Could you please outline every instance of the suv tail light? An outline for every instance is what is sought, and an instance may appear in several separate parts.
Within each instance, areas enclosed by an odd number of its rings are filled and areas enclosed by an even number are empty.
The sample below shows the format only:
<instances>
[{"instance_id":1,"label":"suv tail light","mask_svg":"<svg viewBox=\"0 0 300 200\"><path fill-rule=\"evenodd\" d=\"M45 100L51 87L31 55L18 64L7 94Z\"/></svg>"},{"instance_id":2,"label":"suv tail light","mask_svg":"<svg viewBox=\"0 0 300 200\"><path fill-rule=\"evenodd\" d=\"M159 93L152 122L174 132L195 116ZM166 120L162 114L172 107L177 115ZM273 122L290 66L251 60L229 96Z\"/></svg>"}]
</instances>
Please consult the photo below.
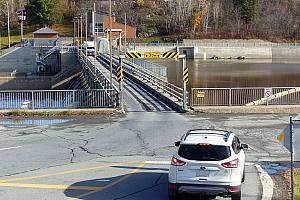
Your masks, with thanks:
<instances>
[{"instance_id":1,"label":"suv tail light","mask_svg":"<svg viewBox=\"0 0 300 200\"><path fill-rule=\"evenodd\" d=\"M186 164L186 162L180 160L174 157L172 157L171 164L171 165L176 166L182 166Z\"/></svg>"},{"instance_id":2,"label":"suv tail light","mask_svg":"<svg viewBox=\"0 0 300 200\"><path fill-rule=\"evenodd\" d=\"M221 165L226 168L237 168L238 166L239 160L237 159L224 163L221 164Z\"/></svg>"}]
</instances>

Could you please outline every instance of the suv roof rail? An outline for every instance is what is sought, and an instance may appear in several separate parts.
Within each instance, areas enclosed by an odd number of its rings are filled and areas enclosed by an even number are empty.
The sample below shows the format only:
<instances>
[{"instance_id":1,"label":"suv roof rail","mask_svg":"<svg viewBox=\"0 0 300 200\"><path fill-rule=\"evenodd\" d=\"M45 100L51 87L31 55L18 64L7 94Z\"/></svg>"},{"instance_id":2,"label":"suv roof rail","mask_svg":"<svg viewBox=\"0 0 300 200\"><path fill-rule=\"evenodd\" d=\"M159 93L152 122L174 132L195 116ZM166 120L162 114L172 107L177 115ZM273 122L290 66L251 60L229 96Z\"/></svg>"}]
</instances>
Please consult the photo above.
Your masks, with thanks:
<instances>
[{"instance_id":1,"label":"suv roof rail","mask_svg":"<svg viewBox=\"0 0 300 200\"><path fill-rule=\"evenodd\" d=\"M224 140L227 142L232 132L230 131L225 130L209 129L192 129L188 131L185 135L183 139L186 140L186 139L189 135L198 134L204 134L208 135L209 134L220 135L225 136ZM204 133L198 132L194 132L193 134L193 131L219 131L219 133L215 132L208 132L206 133L202 132ZM224 133L221 133L222 132Z\"/></svg>"}]
</instances>

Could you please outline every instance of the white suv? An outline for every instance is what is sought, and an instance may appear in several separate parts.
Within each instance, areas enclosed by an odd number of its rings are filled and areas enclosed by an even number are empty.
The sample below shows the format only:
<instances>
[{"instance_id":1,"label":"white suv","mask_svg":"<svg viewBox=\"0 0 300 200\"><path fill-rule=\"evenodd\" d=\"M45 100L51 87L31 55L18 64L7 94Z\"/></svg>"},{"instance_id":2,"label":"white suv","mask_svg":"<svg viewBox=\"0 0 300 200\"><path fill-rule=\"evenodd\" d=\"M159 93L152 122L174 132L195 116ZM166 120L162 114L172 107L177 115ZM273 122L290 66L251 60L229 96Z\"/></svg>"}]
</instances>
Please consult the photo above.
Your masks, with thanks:
<instances>
[{"instance_id":1,"label":"white suv","mask_svg":"<svg viewBox=\"0 0 300 200\"><path fill-rule=\"evenodd\" d=\"M241 144L239 138L229 131L222 130L202 129L198 129L194 130L191 130L182 136L181 141L175 142L175 146L179 146L179 151L172 157L169 173L169 200L179 199L181 194L197 194L211 198L215 198L217 196L231 196L232 200L241 200L241 185L245 178L245 155L243 149L248 149L248 145L245 144Z\"/></svg>"}]
</instances>

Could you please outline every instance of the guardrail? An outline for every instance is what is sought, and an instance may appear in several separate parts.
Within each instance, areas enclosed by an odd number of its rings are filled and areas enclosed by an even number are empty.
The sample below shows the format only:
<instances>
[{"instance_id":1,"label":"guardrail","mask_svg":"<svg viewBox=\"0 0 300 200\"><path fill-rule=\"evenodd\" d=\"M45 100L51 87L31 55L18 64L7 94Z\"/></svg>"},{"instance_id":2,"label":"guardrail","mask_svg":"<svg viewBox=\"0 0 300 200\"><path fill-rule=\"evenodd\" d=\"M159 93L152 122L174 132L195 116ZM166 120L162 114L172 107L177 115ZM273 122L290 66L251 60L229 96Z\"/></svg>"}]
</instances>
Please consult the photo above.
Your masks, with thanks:
<instances>
[{"instance_id":1,"label":"guardrail","mask_svg":"<svg viewBox=\"0 0 300 200\"><path fill-rule=\"evenodd\" d=\"M131 62L140 66L143 67L143 68L153 72L162 77L166 78L167 76L167 67L154 63L147 61L143 59L126 59L129 60Z\"/></svg>"},{"instance_id":2,"label":"guardrail","mask_svg":"<svg viewBox=\"0 0 300 200\"><path fill-rule=\"evenodd\" d=\"M117 98L114 90L108 89L92 89L90 90L46 90L24 91L0 91L0 109L55 109L78 108L100 108L115 107L115 99ZM109 93L111 95L106 95Z\"/></svg>"},{"instance_id":3,"label":"guardrail","mask_svg":"<svg viewBox=\"0 0 300 200\"><path fill-rule=\"evenodd\" d=\"M265 88L261 87L254 87L252 88L191 88L190 106L240 106L248 104L255 101L259 100L264 101L259 104L262 105L300 105L300 90L293 90L293 92L286 93L290 91L296 87L276 87L272 88L272 94L269 98L265 96Z\"/></svg>"},{"instance_id":4,"label":"guardrail","mask_svg":"<svg viewBox=\"0 0 300 200\"><path fill-rule=\"evenodd\" d=\"M123 68L125 72L133 76L137 77L147 83L150 87L151 84L154 89L155 86L155 90L163 94L169 95L169 99L172 99L172 101L180 103L183 102L183 89L164 80L151 71L143 68L142 67L138 67L134 64L127 60L123 60L124 62ZM113 57L113 61L115 65L118 65L118 59L114 58ZM108 55L102 55L107 59L108 59Z\"/></svg>"},{"instance_id":5,"label":"guardrail","mask_svg":"<svg viewBox=\"0 0 300 200\"><path fill-rule=\"evenodd\" d=\"M88 58L84 53L80 53L78 48L77 54L78 52L78 58L81 63L81 64L83 71L87 73L89 75L85 78L90 80L88 81L91 82L98 83L100 87L104 89L108 89L112 90L113 92L114 93L111 92L107 93L107 96L113 101L115 106L118 107L120 104L120 93L118 88L113 84L112 83L113 88L111 89L110 86L111 86L109 78L97 67L95 67L95 63Z\"/></svg>"}]
</instances>

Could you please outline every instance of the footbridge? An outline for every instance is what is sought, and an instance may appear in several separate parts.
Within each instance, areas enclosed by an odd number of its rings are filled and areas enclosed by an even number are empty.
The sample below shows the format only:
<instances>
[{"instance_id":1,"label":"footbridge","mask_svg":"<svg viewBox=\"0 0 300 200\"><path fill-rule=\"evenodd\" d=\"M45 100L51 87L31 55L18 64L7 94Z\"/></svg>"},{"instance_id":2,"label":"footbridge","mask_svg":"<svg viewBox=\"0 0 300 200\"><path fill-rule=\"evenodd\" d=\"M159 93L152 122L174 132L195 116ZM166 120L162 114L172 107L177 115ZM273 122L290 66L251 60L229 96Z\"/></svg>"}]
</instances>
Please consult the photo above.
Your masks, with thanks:
<instances>
[{"instance_id":1,"label":"footbridge","mask_svg":"<svg viewBox=\"0 0 300 200\"><path fill-rule=\"evenodd\" d=\"M122 55L114 54L112 61L112 74L110 74L110 60L108 55L104 54L100 54L96 56L87 56L77 46L56 46L48 50L36 63L41 63L53 53L62 52L75 54L80 63L81 68L76 71L72 69L67 69L56 77L52 78L52 90L16 91L0 91L0 109L14 109L23 108L34 109L65 108L69 109L74 108L120 108L129 111L154 111L183 112L187 111L187 104L191 107L206 106L245 106L276 105L300 105L300 87L248 88L193 88L187 92L185 88L181 88L169 82L166 76L166 70L162 67L141 60L124 59ZM80 79L80 84L84 86L79 90L60 90L60 88L75 79ZM121 63L122 67L124 80L121 84L117 79L117 70Z\"/></svg>"}]
</instances>

